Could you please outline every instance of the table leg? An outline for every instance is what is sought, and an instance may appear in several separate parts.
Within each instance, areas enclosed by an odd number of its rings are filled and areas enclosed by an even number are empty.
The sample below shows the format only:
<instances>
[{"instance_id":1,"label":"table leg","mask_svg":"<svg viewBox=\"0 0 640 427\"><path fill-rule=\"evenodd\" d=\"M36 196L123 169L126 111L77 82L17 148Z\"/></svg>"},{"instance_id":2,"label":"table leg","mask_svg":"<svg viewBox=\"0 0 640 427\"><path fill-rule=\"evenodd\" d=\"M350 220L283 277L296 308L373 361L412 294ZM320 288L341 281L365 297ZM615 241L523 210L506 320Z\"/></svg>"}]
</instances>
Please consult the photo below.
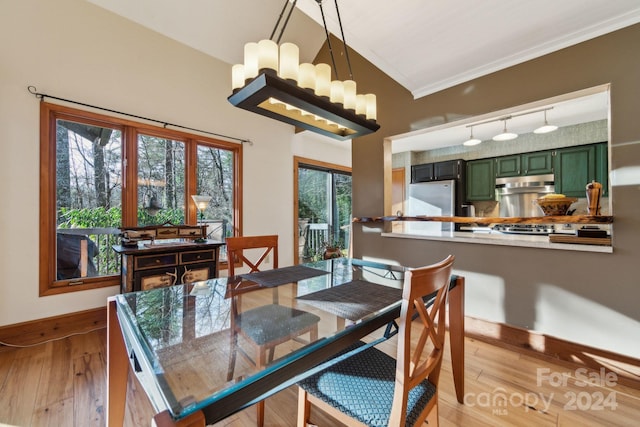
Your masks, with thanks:
<instances>
[{"instance_id":1,"label":"table leg","mask_svg":"<svg viewBox=\"0 0 640 427\"><path fill-rule=\"evenodd\" d=\"M107 384L106 415L106 423L107 427L119 427L123 425L128 376L130 367L126 348L117 316L116 311L116 303L113 298L109 298L107 310Z\"/></svg>"},{"instance_id":2,"label":"table leg","mask_svg":"<svg viewBox=\"0 0 640 427\"><path fill-rule=\"evenodd\" d=\"M449 333L451 353L452 367L456 396L459 403L464 403L464 341L464 291L465 281L464 277L458 277L455 287L449 291Z\"/></svg>"}]
</instances>

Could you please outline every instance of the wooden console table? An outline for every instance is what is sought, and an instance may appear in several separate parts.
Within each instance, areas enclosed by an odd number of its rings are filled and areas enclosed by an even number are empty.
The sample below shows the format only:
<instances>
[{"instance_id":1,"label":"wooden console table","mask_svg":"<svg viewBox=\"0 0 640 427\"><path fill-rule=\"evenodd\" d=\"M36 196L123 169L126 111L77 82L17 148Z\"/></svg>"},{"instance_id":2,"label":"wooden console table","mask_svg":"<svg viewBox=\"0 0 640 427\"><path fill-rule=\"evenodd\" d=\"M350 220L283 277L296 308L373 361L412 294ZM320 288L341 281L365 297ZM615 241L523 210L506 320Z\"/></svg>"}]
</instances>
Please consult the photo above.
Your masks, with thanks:
<instances>
[{"instance_id":1,"label":"wooden console table","mask_svg":"<svg viewBox=\"0 0 640 427\"><path fill-rule=\"evenodd\" d=\"M156 241L152 243L139 243L137 247L126 247L114 244L113 249L121 255L121 275L122 279L121 288L122 293L145 290L177 284L189 283L218 277L219 269L218 265L219 255L219 248L225 243L218 241L207 240L201 244L186 240L177 242L173 241Z\"/></svg>"}]
</instances>

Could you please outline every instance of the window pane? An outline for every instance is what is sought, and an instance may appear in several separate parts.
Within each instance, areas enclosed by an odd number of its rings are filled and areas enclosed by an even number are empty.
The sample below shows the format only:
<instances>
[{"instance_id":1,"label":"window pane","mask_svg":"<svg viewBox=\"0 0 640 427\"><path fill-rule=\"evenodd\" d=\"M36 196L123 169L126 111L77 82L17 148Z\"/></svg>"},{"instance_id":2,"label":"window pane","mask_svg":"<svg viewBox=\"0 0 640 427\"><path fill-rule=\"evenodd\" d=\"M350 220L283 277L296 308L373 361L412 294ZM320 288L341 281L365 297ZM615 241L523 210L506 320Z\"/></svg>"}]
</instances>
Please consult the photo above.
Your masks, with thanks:
<instances>
[{"instance_id":1,"label":"window pane","mask_svg":"<svg viewBox=\"0 0 640 427\"><path fill-rule=\"evenodd\" d=\"M348 247L350 236L351 210L351 175L332 170L323 170L304 167L298 167L298 216L300 233L299 240L299 261L309 261L317 259L322 255L325 243L344 249Z\"/></svg>"},{"instance_id":2,"label":"window pane","mask_svg":"<svg viewBox=\"0 0 640 427\"><path fill-rule=\"evenodd\" d=\"M57 119L56 124L56 232L56 280L62 280L115 274L119 273L119 258L110 247L117 242L121 220L121 171L122 135L119 130Z\"/></svg>"},{"instance_id":3,"label":"window pane","mask_svg":"<svg viewBox=\"0 0 640 427\"><path fill-rule=\"evenodd\" d=\"M138 135L138 210L137 217L139 226L162 224L169 222L173 224L183 224L185 216L185 149L184 142L147 135Z\"/></svg>"},{"instance_id":4,"label":"window pane","mask_svg":"<svg viewBox=\"0 0 640 427\"><path fill-rule=\"evenodd\" d=\"M198 195L210 196L211 200L205 211L197 214L199 223L203 222L208 224L208 235L210 239L221 240L226 237L233 235L234 213L234 155L232 151L199 144L197 148L196 190Z\"/></svg>"}]
</instances>

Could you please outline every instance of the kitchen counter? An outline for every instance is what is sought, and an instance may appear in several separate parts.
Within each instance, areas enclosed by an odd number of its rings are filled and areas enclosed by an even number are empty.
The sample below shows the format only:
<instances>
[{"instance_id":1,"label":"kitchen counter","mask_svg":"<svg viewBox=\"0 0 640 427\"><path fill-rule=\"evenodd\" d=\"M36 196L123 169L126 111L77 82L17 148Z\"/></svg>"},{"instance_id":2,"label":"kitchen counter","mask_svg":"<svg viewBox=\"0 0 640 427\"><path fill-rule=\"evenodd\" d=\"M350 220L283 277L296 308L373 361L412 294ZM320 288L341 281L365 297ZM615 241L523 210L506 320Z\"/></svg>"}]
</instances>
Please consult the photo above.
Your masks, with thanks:
<instances>
[{"instance_id":1,"label":"kitchen counter","mask_svg":"<svg viewBox=\"0 0 640 427\"><path fill-rule=\"evenodd\" d=\"M483 224L487 225L500 223L501 224L610 224L614 221L612 216L596 215L598 216L584 215L574 215L570 216L551 216L529 217L470 217L448 216L392 216L370 217L357 217L352 220L359 223L374 222L403 221L420 221L443 222L449 222L461 224Z\"/></svg>"},{"instance_id":2,"label":"kitchen counter","mask_svg":"<svg viewBox=\"0 0 640 427\"><path fill-rule=\"evenodd\" d=\"M396 232L388 233L382 233L382 237L416 239L466 243L538 248L547 249L567 250L588 252L609 253L613 252L612 246L593 245L585 244L555 243L551 243L547 235L506 234L502 233L476 232L466 231L450 232L415 233Z\"/></svg>"},{"instance_id":3,"label":"kitchen counter","mask_svg":"<svg viewBox=\"0 0 640 427\"><path fill-rule=\"evenodd\" d=\"M486 217L398 216L366 217L354 218L353 223L391 222L395 221L404 222L424 221L429 222L447 222L463 224L460 228L469 231L406 231L382 232L383 237L449 241L465 243L528 247L589 252L612 253L614 248L610 245L583 244L571 243L551 243L547 235L499 233L499 232L490 231L489 224L613 224L613 216L601 216L575 215L569 216L515 217ZM478 227L482 224L486 227Z\"/></svg>"}]
</instances>

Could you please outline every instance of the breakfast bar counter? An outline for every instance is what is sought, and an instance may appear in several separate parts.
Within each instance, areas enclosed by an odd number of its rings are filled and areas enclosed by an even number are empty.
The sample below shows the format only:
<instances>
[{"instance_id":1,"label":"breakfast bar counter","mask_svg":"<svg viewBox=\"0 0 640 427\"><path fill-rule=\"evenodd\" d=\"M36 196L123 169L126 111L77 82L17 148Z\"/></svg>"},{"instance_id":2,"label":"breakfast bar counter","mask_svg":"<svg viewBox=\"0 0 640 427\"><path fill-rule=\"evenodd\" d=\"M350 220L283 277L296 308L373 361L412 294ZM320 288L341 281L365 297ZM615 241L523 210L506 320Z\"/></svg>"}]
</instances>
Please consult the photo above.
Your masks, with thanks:
<instances>
[{"instance_id":1,"label":"breakfast bar counter","mask_svg":"<svg viewBox=\"0 0 640 427\"><path fill-rule=\"evenodd\" d=\"M572 229L564 230L560 228L556 233L549 235L535 235L502 233L491 230L489 225L500 224L534 224L577 225L596 224L607 227L614 222L612 216L604 216L576 215L574 216L513 217L468 217L400 216L366 217L354 218L353 223L413 222L418 221L449 222L461 224L470 231L415 231L400 230L396 228L382 233L382 237L430 240L478 244L565 250L606 253L613 253L613 248L609 240L608 244L595 244L588 240L589 244L581 243L557 243L550 240L566 241L563 239L554 239L549 236L573 236Z\"/></svg>"}]
</instances>

